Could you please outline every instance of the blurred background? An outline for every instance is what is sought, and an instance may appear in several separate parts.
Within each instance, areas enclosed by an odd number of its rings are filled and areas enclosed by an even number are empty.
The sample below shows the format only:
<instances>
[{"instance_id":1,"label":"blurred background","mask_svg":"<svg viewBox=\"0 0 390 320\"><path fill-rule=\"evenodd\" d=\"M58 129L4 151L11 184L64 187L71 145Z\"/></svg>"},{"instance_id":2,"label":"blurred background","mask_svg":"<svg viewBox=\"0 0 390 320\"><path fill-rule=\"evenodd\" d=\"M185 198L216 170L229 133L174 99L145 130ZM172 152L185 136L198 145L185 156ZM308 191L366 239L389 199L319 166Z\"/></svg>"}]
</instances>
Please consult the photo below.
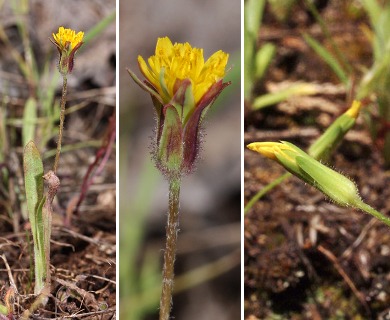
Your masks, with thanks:
<instances>
[{"instance_id":1,"label":"blurred background","mask_svg":"<svg viewBox=\"0 0 390 320\"><path fill-rule=\"evenodd\" d=\"M120 1L120 29L119 70L120 108L119 112L120 130L120 222L120 319L157 319L161 282L161 271L168 203L168 184L154 167L150 155L150 145L154 137L155 115L150 96L134 83L126 71L128 67L142 79L137 63L137 56L142 55L145 59L154 54L157 37L168 36L174 42L189 42L192 46L204 49L205 59L220 49L230 54L228 65L230 69L225 79L233 82L220 96L209 112L203 124L205 134L200 157L195 173L183 179L181 194L180 231L178 238L178 254L175 267L176 278L172 312L171 316L180 319L236 319L240 317L240 111L240 1L189 1L183 2L170 0L162 2L148 0L136 3L132 1Z\"/></svg>"}]
</instances>

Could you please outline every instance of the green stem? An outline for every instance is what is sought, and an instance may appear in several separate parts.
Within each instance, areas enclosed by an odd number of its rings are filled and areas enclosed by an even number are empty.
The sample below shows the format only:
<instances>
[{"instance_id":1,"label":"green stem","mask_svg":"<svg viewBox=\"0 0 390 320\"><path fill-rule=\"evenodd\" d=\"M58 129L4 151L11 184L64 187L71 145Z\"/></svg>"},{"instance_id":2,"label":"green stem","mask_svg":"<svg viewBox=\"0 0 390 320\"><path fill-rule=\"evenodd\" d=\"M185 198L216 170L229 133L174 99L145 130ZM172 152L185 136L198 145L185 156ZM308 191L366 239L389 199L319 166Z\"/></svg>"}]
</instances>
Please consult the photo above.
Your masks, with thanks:
<instances>
[{"instance_id":1,"label":"green stem","mask_svg":"<svg viewBox=\"0 0 390 320\"><path fill-rule=\"evenodd\" d=\"M56 175L59 162L59 158L61 150L63 131L65 115L66 96L67 92L67 78L65 74L63 74L63 84L61 101L60 106L60 122L58 138L56 154L55 160L53 168L54 174L55 172Z\"/></svg>"},{"instance_id":2,"label":"green stem","mask_svg":"<svg viewBox=\"0 0 390 320\"><path fill-rule=\"evenodd\" d=\"M390 227L390 218L384 215L367 204L361 201L357 203L355 203L355 205L356 207L372 215L376 218Z\"/></svg>"},{"instance_id":3,"label":"green stem","mask_svg":"<svg viewBox=\"0 0 390 320\"><path fill-rule=\"evenodd\" d=\"M287 172L270 183L268 184L263 188L254 196L251 199L246 205L244 209L244 215L250 210L255 203L267 193L282 182L283 181L288 178L292 175L291 173Z\"/></svg>"},{"instance_id":4,"label":"green stem","mask_svg":"<svg viewBox=\"0 0 390 320\"><path fill-rule=\"evenodd\" d=\"M168 320L171 308L172 296L174 277L174 263L176 254L177 238L179 219L179 200L181 180L175 177L169 180L169 209L166 230L166 248L164 254L163 279L161 296L160 301L160 320Z\"/></svg>"}]
</instances>

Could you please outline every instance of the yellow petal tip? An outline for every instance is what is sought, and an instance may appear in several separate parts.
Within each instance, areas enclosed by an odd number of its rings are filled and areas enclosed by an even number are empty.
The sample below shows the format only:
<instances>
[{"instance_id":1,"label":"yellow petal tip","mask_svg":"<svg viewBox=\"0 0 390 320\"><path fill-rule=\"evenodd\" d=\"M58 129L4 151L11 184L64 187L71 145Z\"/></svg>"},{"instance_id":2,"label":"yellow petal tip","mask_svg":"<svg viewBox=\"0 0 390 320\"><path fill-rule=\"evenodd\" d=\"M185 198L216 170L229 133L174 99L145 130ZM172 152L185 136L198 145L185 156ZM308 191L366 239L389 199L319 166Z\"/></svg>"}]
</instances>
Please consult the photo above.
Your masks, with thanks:
<instances>
[{"instance_id":1,"label":"yellow petal tip","mask_svg":"<svg viewBox=\"0 0 390 320\"><path fill-rule=\"evenodd\" d=\"M361 107L362 106L360 101L354 100L351 107L344 113L354 118L357 119L358 116L360 111Z\"/></svg>"},{"instance_id":2,"label":"yellow petal tip","mask_svg":"<svg viewBox=\"0 0 390 320\"><path fill-rule=\"evenodd\" d=\"M259 153L273 160L276 160L275 152L275 148L278 148L278 145L281 143L269 142L255 142L250 144L249 145L248 143L247 148L251 150Z\"/></svg>"}]
</instances>

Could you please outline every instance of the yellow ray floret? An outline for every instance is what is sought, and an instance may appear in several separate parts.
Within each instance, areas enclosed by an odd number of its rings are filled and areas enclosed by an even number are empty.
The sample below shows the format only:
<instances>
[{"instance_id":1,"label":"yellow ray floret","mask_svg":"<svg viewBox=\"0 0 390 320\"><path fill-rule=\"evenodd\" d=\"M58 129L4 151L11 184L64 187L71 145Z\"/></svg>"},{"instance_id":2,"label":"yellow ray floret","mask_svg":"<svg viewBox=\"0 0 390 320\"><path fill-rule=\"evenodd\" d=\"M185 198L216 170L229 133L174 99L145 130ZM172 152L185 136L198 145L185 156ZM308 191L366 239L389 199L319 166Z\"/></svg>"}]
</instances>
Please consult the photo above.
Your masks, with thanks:
<instances>
[{"instance_id":1,"label":"yellow ray floret","mask_svg":"<svg viewBox=\"0 0 390 320\"><path fill-rule=\"evenodd\" d=\"M277 160L276 154L282 154L290 160L294 160L292 158L287 155L284 151L289 151L293 152L296 151L289 146L279 142L255 142L248 145L247 146L250 150L255 151L273 160Z\"/></svg>"},{"instance_id":2,"label":"yellow ray floret","mask_svg":"<svg viewBox=\"0 0 390 320\"><path fill-rule=\"evenodd\" d=\"M175 84L177 80L190 79L192 86L195 103L199 101L205 93L209 90L211 86L224 77L225 73L225 69L229 55L221 50L216 52L205 62L203 55L203 49L196 48L192 48L189 43L175 43L174 45L168 37L158 39L154 56L151 56L148 60L149 67L144 59L140 55L138 58L139 65L142 73L157 90L163 98L164 102L168 102L173 97L175 88ZM160 77L163 73L163 78Z\"/></svg>"},{"instance_id":3,"label":"yellow ray floret","mask_svg":"<svg viewBox=\"0 0 390 320\"><path fill-rule=\"evenodd\" d=\"M63 27L59 27L58 33L56 34L53 33L53 38L56 44L62 49L72 50L74 48L80 43L82 42L84 34L85 33L80 31L76 34L75 30L70 29L66 29ZM66 43L69 42L70 46L66 49Z\"/></svg>"}]
</instances>

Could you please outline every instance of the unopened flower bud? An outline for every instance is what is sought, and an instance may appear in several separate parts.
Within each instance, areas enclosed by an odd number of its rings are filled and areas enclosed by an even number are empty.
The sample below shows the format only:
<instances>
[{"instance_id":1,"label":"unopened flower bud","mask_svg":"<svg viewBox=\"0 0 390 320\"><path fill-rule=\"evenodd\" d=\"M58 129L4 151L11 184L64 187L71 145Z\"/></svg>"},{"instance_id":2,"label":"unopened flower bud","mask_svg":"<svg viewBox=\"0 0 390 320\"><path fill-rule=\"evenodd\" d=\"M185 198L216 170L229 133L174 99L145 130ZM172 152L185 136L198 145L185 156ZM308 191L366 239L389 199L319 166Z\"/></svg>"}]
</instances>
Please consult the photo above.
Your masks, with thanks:
<instances>
[{"instance_id":1,"label":"unopened flower bud","mask_svg":"<svg viewBox=\"0 0 390 320\"><path fill-rule=\"evenodd\" d=\"M258 152L271 159L276 161L280 164L287 170L307 183L315 187L341 206L356 206L362 202L357 188L354 182L341 174L322 164L294 145L290 143L282 141L283 142L257 142L249 144L247 147L252 150Z\"/></svg>"},{"instance_id":2,"label":"unopened flower bud","mask_svg":"<svg viewBox=\"0 0 390 320\"><path fill-rule=\"evenodd\" d=\"M344 113L335 120L320 137L311 146L308 151L311 156L316 159L326 159L330 156L331 152L335 150L338 145L342 140L347 132L353 127L359 114L361 107L361 102L355 100L350 108Z\"/></svg>"}]
</instances>

